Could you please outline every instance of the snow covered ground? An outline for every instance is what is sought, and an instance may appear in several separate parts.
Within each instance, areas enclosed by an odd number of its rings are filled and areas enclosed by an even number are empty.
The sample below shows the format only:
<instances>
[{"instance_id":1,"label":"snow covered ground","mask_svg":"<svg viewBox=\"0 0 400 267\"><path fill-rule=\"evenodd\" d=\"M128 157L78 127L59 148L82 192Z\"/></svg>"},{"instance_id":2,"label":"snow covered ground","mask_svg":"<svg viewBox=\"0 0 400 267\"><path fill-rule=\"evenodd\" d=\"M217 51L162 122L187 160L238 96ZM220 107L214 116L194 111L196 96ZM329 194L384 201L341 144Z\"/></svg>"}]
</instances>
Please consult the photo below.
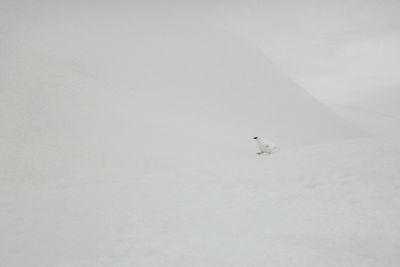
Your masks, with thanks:
<instances>
[{"instance_id":1,"label":"snow covered ground","mask_svg":"<svg viewBox=\"0 0 400 267\"><path fill-rule=\"evenodd\" d=\"M171 22L177 13L165 13L164 6L155 13L135 2L130 5L82 5L77 2L58 4L46 0L40 5L33 3L15 5L10 1L1 1L0 38L0 266L97 266L180 267L193 266L350 267L400 267L400 111L398 86L389 82L397 80L396 68L377 55L362 49L361 55L368 54L367 73L357 68L358 77L348 67L331 65L343 56L350 60L355 52L329 42L332 29L323 23L319 26L325 40L321 43L312 38L316 23L310 19L311 27L300 27L287 8L309 21L301 6L266 4L272 22L253 21L261 30L258 38L252 23L234 26L243 9L233 16L224 31L217 23L218 12L199 23L196 5L182 13L178 23ZM263 53L274 48L278 58L284 54L303 72L315 91L327 68L337 69L336 80L348 76L360 86L356 88L340 88L337 100L326 98L324 105L271 64ZM254 135L276 143L281 149L271 155L258 155ZM299 33L284 31L289 21ZM332 51L325 62L318 51ZM332 83L319 90L330 90L339 84ZM325 18L328 12L311 13ZM269 49L259 48L268 39ZM346 33L350 38L358 35L351 31ZM268 14L260 10L259 17ZM355 50L366 46L354 45ZM333 17L333 22L344 20ZM390 43L397 52L396 43Z\"/></svg>"},{"instance_id":2,"label":"snow covered ground","mask_svg":"<svg viewBox=\"0 0 400 267\"><path fill-rule=\"evenodd\" d=\"M144 176L132 177L128 180L114 180L92 183L58 186L46 189L40 188L23 193L5 193L1 195L0 216L1 239L0 246L0 261L3 266L202 266L364 266L400 266L400 163L400 142L367 138L354 141L340 142L282 151L270 156L254 156L245 160L229 161L203 167Z\"/></svg>"}]
</instances>

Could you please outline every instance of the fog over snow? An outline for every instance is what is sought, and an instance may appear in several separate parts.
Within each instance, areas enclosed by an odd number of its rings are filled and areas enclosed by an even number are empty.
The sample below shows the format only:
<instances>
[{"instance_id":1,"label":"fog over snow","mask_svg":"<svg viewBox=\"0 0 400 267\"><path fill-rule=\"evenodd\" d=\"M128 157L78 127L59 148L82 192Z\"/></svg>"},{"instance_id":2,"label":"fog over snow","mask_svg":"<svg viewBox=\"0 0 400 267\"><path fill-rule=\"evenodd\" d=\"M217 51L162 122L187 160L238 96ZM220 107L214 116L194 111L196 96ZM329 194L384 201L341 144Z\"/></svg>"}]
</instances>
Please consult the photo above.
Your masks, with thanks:
<instances>
[{"instance_id":1,"label":"fog over snow","mask_svg":"<svg viewBox=\"0 0 400 267\"><path fill-rule=\"evenodd\" d=\"M328 103L332 101L339 102L347 99L349 93L356 92L356 95L370 91L384 91L384 88L399 88L400 81L396 70L399 69L400 53L398 49L400 40L400 2L396 0L310 0L226 1L222 0L212 1L183 1L179 0L163 1L93 1L89 0L79 1L40 1L26 0L17 2L10 0L2 0L0 4L0 31L2 40L30 47L43 48L45 42L50 38L54 40L54 35L61 35L68 31L78 31L84 24L91 26L90 34L85 34L82 38L119 23L121 28L126 29L144 22L158 24L181 18L184 23L199 23L232 31L255 44L277 65L300 85ZM77 40L67 40L68 44ZM57 50L57 46L52 44L53 48Z\"/></svg>"},{"instance_id":2,"label":"fog over snow","mask_svg":"<svg viewBox=\"0 0 400 267\"><path fill-rule=\"evenodd\" d=\"M399 2L386 0L314 1L44 1L4 1L0 6L0 266L319 266L399 266L400 236L399 162L400 158L400 79L398 73L400 59ZM274 142L280 149L270 154L257 155L256 135L264 142Z\"/></svg>"}]
</instances>

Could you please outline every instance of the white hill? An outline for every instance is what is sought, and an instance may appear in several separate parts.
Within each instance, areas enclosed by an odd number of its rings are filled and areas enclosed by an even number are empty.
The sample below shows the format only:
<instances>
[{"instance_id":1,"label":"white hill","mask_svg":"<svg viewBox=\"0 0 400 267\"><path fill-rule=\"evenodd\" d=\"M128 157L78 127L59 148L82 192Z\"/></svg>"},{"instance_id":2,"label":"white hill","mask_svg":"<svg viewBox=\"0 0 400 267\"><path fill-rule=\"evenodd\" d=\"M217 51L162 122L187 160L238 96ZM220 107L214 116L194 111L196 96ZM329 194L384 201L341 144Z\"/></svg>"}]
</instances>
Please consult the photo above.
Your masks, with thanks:
<instances>
[{"instance_id":1,"label":"white hill","mask_svg":"<svg viewBox=\"0 0 400 267\"><path fill-rule=\"evenodd\" d=\"M352 124L364 130L373 136L378 136L382 138L388 137L391 138L400 136L400 92L399 87L394 86L387 88L366 88L366 89L353 92L351 91L325 102L329 107Z\"/></svg>"},{"instance_id":2,"label":"white hill","mask_svg":"<svg viewBox=\"0 0 400 267\"><path fill-rule=\"evenodd\" d=\"M244 158L257 152L252 136L259 136L273 141L282 147L323 143L359 136L363 133L337 116L276 69L272 65L258 49L237 37L222 31L209 31L192 28L173 30L167 26L163 28L132 29L128 31L96 31L92 35L83 36L89 29L80 29L46 35L40 49L20 49L2 46L2 65L0 74L2 107L0 122L4 129L1 140L3 149L1 156L5 166L4 175L8 180L30 182L38 180L67 179L99 179L126 176L207 161Z\"/></svg>"}]
</instances>

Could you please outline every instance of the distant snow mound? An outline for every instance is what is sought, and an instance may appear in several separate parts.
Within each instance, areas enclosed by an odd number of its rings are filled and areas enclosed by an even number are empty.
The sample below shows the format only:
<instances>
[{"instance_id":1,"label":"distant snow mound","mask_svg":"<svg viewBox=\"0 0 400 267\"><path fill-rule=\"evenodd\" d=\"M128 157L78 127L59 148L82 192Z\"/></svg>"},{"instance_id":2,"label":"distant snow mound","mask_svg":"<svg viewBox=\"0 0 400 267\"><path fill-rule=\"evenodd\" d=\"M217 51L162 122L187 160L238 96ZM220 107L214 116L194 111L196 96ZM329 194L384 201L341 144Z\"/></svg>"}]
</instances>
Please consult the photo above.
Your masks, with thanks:
<instances>
[{"instance_id":1,"label":"distant snow mound","mask_svg":"<svg viewBox=\"0 0 400 267\"><path fill-rule=\"evenodd\" d=\"M163 28L131 29L127 31L98 30L91 35L89 28L82 27L73 30L55 31L45 35L32 46L35 51L4 47L1 57L2 67L0 75L2 107L0 122L3 127L1 142L4 149L1 155L3 162L8 162L6 172L9 176L28 177L66 177L103 177L143 173L169 167L222 159L246 157L255 153L252 136L259 135L274 141L281 147L322 143L361 136L360 131L337 116L272 66L260 50L235 35L222 31L187 28L172 29L168 27Z\"/></svg>"}]
</instances>

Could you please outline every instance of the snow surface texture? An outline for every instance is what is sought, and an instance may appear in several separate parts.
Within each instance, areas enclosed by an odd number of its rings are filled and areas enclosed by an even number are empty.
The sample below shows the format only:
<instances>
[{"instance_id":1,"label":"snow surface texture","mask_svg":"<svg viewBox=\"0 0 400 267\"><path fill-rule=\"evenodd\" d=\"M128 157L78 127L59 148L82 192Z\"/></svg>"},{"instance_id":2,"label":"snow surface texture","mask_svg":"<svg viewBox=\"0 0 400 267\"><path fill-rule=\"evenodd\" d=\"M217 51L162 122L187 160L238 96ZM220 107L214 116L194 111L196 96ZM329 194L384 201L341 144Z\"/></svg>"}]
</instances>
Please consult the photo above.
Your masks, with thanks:
<instances>
[{"instance_id":1,"label":"snow surface texture","mask_svg":"<svg viewBox=\"0 0 400 267\"><path fill-rule=\"evenodd\" d=\"M200 168L131 178L130 180L75 185L63 188L44 189L22 194L2 194L0 209L0 227L2 232L0 246L0 260L3 266L143 266L147 267L168 266L178 267L195 266L273 266L342 267L354 266L367 267L386 266L398 267L400 263L400 222L399 218L400 196L400 142L365 139L355 142L345 142L295 149L265 157L258 157L217 164Z\"/></svg>"},{"instance_id":2,"label":"snow surface texture","mask_svg":"<svg viewBox=\"0 0 400 267\"><path fill-rule=\"evenodd\" d=\"M363 132L339 117L317 101L283 74L276 70L259 50L238 37L222 31L166 26L160 29L149 29L118 33L111 31L81 39L79 34L63 33L61 40L76 40L72 44L58 40L56 33L53 41L60 54L52 57L53 50L35 52L2 46L0 81L3 87L0 93L2 113L0 121L5 130L1 132L2 160L6 163L2 173L8 180L21 182L27 178L29 183L42 180L102 178L143 173L211 161L242 158L257 151L251 138L257 135L273 141L281 147L322 143L361 136ZM64 54L70 50L74 51L73 55ZM135 32L134 38L128 33ZM89 29L76 29L85 32Z\"/></svg>"}]
</instances>

